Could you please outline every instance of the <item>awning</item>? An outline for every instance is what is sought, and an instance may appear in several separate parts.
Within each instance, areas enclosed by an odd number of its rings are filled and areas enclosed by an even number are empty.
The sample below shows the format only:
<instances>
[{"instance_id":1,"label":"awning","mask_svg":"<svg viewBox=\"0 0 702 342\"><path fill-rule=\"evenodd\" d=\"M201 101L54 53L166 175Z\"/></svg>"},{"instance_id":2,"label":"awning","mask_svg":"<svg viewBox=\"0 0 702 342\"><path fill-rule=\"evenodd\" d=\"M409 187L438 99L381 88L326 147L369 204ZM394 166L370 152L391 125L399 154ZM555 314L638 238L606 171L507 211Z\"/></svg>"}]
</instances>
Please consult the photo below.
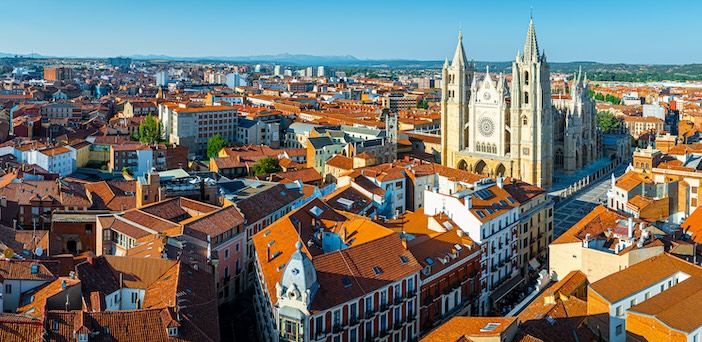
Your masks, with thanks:
<instances>
[{"instance_id":1,"label":"awning","mask_svg":"<svg viewBox=\"0 0 702 342\"><path fill-rule=\"evenodd\" d=\"M503 298L503 297L509 293L521 283L526 279L521 275L517 275L503 283L494 290L490 296L493 302L497 302Z\"/></svg>"},{"instance_id":2,"label":"awning","mask_svg":"<svg viewBox=\"0 0 702 342\"><path fill-rule=\"evenodd\" d=\"M533 259L529 260L529 265L533 270L537 270L539 269L541 265L540 264L536 259L537 258L531 258Z\"/></svg>"}]
</instances>

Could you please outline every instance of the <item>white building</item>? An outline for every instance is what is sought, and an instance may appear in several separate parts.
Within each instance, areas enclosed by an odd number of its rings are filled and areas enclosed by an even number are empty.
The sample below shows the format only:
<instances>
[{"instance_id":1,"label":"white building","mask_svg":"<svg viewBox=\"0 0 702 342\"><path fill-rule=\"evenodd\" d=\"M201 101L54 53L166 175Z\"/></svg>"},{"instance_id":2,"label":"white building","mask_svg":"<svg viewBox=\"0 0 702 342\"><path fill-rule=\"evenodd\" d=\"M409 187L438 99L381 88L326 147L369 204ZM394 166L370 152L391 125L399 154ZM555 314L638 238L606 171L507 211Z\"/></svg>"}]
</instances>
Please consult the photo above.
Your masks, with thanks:
<instances>
[{"instance_id":1,"label":"white building","mask_svg":"<svg viewBox=\"0 0 702 342\"><path fill-rule=\"evenodd\" d=\"M168 85L169 79L169 75L167 71L163 70L156 73L155 78L156 76L156 86L160 87L164 87Z\"/></svg>"},{"instance_id":2,"label":"white building","mask_svg":"<svg viewBox=\"0 0 702 342\"><path fill-rule=\"evenodd\" d=\"M445 214L463 231L473 240L482 246L481 263L482 268L481 281L482 285L481 302L481 312L485 313L489 308L490 295L502 284L515 277L519 276L517 254L518 227L520 222L519 211L519 204L503 187L503 181L500 177L496 182L491 179L487 178L476 183L475 188L447 194L438 192L438 188L424 191L424 210L427 215Z\"/></svg>"},{"instance_id":3,"label":"white building","mask_svg":"<svg viewBox=\"0 0 702 342\"><path fill-rule=\"evenodd\" d=\"M55 173L62 177L72 174L76 169L76 150L69 146L59 146L40 150L31 150L26 154L27 158L24 162L37 165L52 173Z\"/></svg>"},{"instance_id":4,"label":"white building","mask_svg":"<svg viewBox=\"0 0 702 342\"><path fill-rule=\"evenodd\" d=\"M237 72L233 73L226 74L226 80L225 82L228 87L233 88L243 86L247 86L247 78L245 74L241 74Z\"/></svg>"}]
</instances>

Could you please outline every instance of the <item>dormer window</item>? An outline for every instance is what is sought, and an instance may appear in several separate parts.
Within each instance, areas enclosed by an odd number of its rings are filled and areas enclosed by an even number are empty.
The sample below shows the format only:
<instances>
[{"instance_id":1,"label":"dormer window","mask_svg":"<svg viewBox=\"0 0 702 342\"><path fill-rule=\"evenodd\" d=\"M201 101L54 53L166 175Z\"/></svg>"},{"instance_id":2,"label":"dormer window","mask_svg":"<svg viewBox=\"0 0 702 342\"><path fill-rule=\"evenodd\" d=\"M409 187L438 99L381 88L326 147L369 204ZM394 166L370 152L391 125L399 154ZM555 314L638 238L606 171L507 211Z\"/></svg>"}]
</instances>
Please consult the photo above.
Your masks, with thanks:
<instances>
[{"instance_id":1,"label":"dormer window","mask_svg":"<svg viewBox=\"0 0 702 342\"><path fill-rule=\"evenodd\" d=\"M169 337L173 337L178 335L178 328L176 327L169 327L167 330L168 335Z\"/></svg>"},{"instance_id":2,"label":"dormer window","mask_svg":"<svg viewBox=\"0 0 702 342\"><path fill-rule=\"evenodd\" d=\"M524 76L524 84L527 85L529 84L529 72L527 71L525 71Z\"/></svg>"},{"instance_id":3,"label":"dormer window","mask_svg":"<svg viewBox=\"0 0 702 342\"><path fill-rule=\"evenodd\" d=\"M78 342L88 342L88 334L82 333L78 334L77 333L77 338Z\"/></svg>"}]
</instances>

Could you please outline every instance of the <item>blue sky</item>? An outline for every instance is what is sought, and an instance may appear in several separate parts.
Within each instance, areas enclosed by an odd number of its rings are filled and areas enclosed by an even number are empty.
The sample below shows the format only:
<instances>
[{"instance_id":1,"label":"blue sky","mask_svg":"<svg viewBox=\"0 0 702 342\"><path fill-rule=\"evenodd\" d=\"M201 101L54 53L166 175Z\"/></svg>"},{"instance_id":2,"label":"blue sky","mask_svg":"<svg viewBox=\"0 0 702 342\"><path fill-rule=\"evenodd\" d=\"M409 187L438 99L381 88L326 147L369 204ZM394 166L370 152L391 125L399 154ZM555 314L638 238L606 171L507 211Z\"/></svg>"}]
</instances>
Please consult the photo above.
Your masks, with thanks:
<instances>
[{"instance_id":1,"label":"blue sky","mask_svg":"<svg viewBox=\"0 0 702 342\"><path fill-rule=\"evenodd\" d=\"M702 63L701 16L702 0L661 1L657 0L622 1L618 0L561 1L531 0L473 0L453 1L431 0L348 0L344 1L210 0L189 1L167 0L2 0L3 17L0 23L0 52L29 53L64 56L107 56L141 54L164 54L174 56L240 56L283 53L324 55L351 55L361 58L389 58L437 60L452 56L458 29L462 28L468 57L475 60L504 61L512 59L523 43L532 6L540 46L552 61L586 61L644 63Z\"/></svg>"}]
</instances>

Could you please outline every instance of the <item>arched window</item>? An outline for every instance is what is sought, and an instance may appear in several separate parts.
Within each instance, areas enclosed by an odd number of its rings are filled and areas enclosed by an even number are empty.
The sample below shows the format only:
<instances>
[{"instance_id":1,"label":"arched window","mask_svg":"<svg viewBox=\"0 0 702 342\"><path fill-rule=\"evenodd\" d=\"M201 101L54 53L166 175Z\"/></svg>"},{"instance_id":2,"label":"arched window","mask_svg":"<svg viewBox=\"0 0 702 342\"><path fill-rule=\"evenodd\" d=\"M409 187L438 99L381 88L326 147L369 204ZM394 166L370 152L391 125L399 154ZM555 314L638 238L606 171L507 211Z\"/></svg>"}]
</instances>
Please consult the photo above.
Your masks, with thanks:
<instances>
[{"instance_id":1,"label":"arched window","mask_svg":"<svg viewBox=\"0 0 702 342\"><path fill-rule=\"evenodd\" d=\"M524 84L527 85L529 84L529 75L528 71L525 71L524 74Z\"/></svg>"},{"instance_id":2,"label":"arched window","mask_svg":"<svg viewBox=\"0 0 702 342\"><path fill-rule=\"evenodd\" d=\"M522 125L526 126L528 124L528 120L526 115L525 115L523 116L522 117Z\"/></svg>"},{"instance_id":3,"label":"arched window","mask_svg":"<svg viewBox=\"0 0 702 342\"><path fill-rule=\"evenodd\" d=\"M528 92L524 92L524 103L527 104L529 103L529 96Z\"/></svg>"}]
</instances>

